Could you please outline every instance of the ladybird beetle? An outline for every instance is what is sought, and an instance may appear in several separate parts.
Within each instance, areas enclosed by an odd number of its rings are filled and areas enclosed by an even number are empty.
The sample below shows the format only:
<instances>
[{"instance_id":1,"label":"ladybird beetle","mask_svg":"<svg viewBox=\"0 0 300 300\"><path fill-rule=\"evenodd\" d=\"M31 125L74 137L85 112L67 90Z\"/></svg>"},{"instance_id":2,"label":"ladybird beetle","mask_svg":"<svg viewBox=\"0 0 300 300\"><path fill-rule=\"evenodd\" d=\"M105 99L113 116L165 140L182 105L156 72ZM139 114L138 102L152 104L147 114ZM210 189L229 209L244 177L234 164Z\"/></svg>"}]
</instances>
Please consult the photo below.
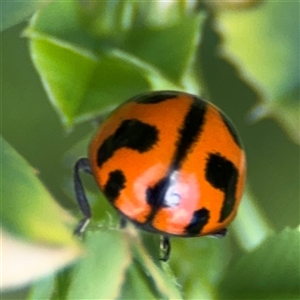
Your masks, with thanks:
<instances>
[{"instance_id":1,"label":"ladybird beetle","mask_svg":"<svg viewBox=\"0 0 300 300\"><path fill-rule=\"evenodd\" d=\"M244 150L233 126L224 114L213 105L191 94L174 91L159 91L139 95L129 100L116 109L102 125L91 142L89 152L89 158L82 158L77 161L74 170L74 178L77 201L84 217L75 231L78 235L82 233L91 218L91 211L78 172L82 170L93 175L101 190L111 204L121 214L121 225L129 220L143 230L158 233L162 236L161 245L164 252L162 260L166 261L170 253L169 236L191 237L207 235L224 236L226 232L226 227L232 220L236 214L243 190L246 166Z\"/></svg>"}]
</instances>

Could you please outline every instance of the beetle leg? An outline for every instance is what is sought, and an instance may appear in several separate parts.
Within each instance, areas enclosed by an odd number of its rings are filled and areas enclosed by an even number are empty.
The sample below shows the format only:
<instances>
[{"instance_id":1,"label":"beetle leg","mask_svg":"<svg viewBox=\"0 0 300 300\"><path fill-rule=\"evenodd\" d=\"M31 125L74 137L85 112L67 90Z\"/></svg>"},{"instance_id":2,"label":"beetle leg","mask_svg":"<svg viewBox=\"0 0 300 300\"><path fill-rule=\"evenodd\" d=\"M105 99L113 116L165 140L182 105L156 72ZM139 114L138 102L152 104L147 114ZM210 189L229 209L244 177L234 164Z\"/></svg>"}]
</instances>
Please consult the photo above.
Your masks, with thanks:
<instances>
[{"instance_id":1,"label":"beetle leg","mask_svg":"<svg viewBox=\"0 0 300 300\"><path fill-rule=\"evenodd\" d=\"M163 256L159 259L165 262L169 260L171 249L171 245L170 240L168 236L161 236L161 238L160 247L163 253Z\"/></svg>"},{"instance_id":2,"label":"beetle leg","mask_svg":"<svg viewBox=\"0 0 300 300\"><path fill-rule=\"evenodd\" d=\"M122 216L120 216L120 225L119 225L121 229L124 229L125 228L127 224L127 220Z\"/></svg>"},{"instance_id":3,"label":"beetle leg","mask_svg":"<svg viewBox=\"0 0 300 300\"><path fill-rule=\"evenodd\" d=\"M210 235L213 237L218 238L222 238L226 236L227 232L228 232L226 228L222 229L221 230L216 232Z\"/></svg>"},{"instance_id":4,"label":"beetle leg","mask_svg":"<svg viewBox=\"0 0 300 300\"><path fill-rule=\"evenodd\" d=\"M85 191L81 180L79 174L80 171L84 171L86 173L92 174L92 171L90 163L88 158L80 158L76 163L74 167L74 183L76 198L78 204L81 211L83 215L83 218L77 226L74 232L75 234L80 236L85 230L90 221L92 214L91 216L91 211L90 206L86 197Z\"/></svg>"}]
</instances>

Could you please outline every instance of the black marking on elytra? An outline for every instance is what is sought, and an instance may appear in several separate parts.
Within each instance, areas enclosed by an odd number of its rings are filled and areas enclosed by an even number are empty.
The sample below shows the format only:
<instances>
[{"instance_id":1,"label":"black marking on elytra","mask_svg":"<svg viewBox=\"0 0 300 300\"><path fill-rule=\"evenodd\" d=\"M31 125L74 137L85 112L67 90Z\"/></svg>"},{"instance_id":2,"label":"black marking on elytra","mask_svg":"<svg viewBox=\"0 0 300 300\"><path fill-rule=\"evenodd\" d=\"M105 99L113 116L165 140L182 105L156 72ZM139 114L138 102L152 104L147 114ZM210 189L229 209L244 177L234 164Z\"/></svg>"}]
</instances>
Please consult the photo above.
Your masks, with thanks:
<instances>
[{"instance_id":1,"label":"black marking on elytra","mask_svg":"<svg viewBox=\"0 0 300 300\"><path fill-rule=\"evenodd\" d=\"M206 165L205 174L206 180L214 187L224 192L224 199L223 204L220 215L219 222L223 221L229 216L233 209L235 204L236 198L236 190L237 182L239 174L237 169L233 163L218 153L211 153L208 158Z\"/></svg>"},{"instance_id":2,"label":"black marking on elytra","mask_svg":"<svg viewBox=\"0 0 300 300\"><path fill-rule=\"evenodd\" d=\"M154 187L148 187L146 191L146 198L147 202L153 209L153 216L156 212L158 208L162 206L164 201L165 195L169 187L170 181L169 177L166 177L161 179L158 183L156 183ZM151 216L149 216L149 219L151 219Z\"/></svg>"},{"instance_id":3,"label":"black marking on elytra","mask_svg":"<svg viewBox=\"0 0 300 300\"><path fill-rule=\"evenodd\" d=\"M204 208L201 208L193 213L193 216L191 222L185 228L186 233L191 236L199 234L204 226L208 223L210 217L210 213L208 209Z\"/></svg>"},{"instance_id":4,"label":"black marking on elytra","mask_svg":"<svg viewBox=\"0 0 300 300\"><path fill-rule=\"evenodd\" d=\"M163 178L152 187L148 188L146 192L146 196L147 202L152 208L151 212L147 219L147 222L151 222L151 221L155 216L158 210L162 207L164 207L166 193L172 183L170 177L173 172L179 169L182 163L186 157L191 148L198 138L201 133L205 120L205 116L207 105L207 103L195 97L194 98L189 110L186 115L183 122L178 131L178 141L176 144L175 150L172 161L169 168L168 172L164 178Z\"/></svg>"},{"instance_id":5,"label":"black marking on elytra","mask_svg":"<svg viewBox=\"0 0 300 300\"><path fill-rule=\"evenodd\" d=\"M234 141L239 147L240 148L242 149L242 145L240 140L234 127L232 124L224 114L220 113L221 116L223 121L232 137Z\"/></svg>"},{"instance_id":6,"label":"black marking on elytra","mask_svg":"<svg viewBox=\"0 0 300 300\"><path fill-rule=\"evenodd\" d=\"M198 138L201 133L204 123L205 116L207 105L207 103L203 101L199 101L199 99L195 97L189 111L186 116L182 125L179 130L179 139L177 145L175 154L173 160L173 169L178 169L193 145Z\"/></svg>"},{"instance_id":7,"label":"black marking on elytra","mask_svg":"<svg viewBox=\"0 0 300 300\"><path fill-rule=\"evenodd\" d=\"M121 148L129 148L137 151L141 153L145 152L151 149L157 142L159 133L156 127L142 122L136 119L129 119L123 121L116 131L103 142L101 146L98 150L97 157L97 163L100 168L108 159L112 157L115 151Z\"/></svg>"},{"instance_id":8,"label":"black marking on elytra","mask_svg":"<svg viewBox=\"0 0 300 300\"><path fill-rule=\"evenodd\" d=\"M109 173L109 177L103 189L103 192L110 202L114 202L119 196L123 188L124 189L125 188L126 178L124 174L121 170L115 170Z\"/></svg>"},{"instance_id":9,"label":"black marking on elytra","mask_svg":"<svg viewBox=\"0 0 300 300\"><path fill-rule=\"evenodd\" d=\"M139 95L131 100L138 103L151 104L156 104L164 101L169 99L178 98L176 97L180 94L178 92L172 91L157 91L159 92L154 92L145 94L143 95Z\"/></svg>"}]
</instances>

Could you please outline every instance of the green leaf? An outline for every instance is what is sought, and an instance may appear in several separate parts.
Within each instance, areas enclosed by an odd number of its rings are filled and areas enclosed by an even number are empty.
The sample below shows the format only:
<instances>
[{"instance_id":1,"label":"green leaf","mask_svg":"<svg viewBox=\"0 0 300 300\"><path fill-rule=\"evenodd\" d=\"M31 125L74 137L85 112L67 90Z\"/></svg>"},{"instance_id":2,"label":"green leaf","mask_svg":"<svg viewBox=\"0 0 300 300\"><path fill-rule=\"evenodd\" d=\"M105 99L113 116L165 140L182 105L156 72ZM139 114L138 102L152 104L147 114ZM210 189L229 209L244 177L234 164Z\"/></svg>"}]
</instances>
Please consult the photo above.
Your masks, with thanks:
<instances>
[{"instance_id":1,"label":"green leaf","mask_svg":"<svg viewBox=\"0 0 300 300\"><path fill-rule=\"evenodd\" d=\"M1 1L1 17L0 30L2 31L21 22L30 17L33 13L47 4L51 2L52 1Z\"/></svg>"},{"instance_id":2,"label":"green leaf","mask_svg":"<svg viewBox=\"0 0 300 300\"><path fill-rule=\"evenodd\" d=\"M159 69L163 74L173 82L179 85L182 84L182 80L191 63L198 45L200 37L200 30L205 18L203 13L198 15L186 16L180 20L177 24L167 27L159 28L138 28L129 32L127 38L121 47L126 51L147 62Z\"/></svg>"},{"instance_id":3,"label":"green leaf","mask_svg":"<svg viewBox=\"0 0 300 300\"><path fill-rule=\"evenodd\" d=\"M136 15L133 21L135 26L160 28L167 27L177 24L185 17L191 13L194 7L187 0L180 0L178 1L146 1L141 5L137 5L135 13Z\"/></svg>"},{"instance_id":4,"label":"green leaf","mask_svg":"<svg viewBox=\"0 0 300 300\"><path fill-rule=\"evenodd\" d=\"M199 30L204 18L203 14L187 16L183 14L176 23L172 22L161 27L148 27L132 20L127 25L122 22L126 14L133 14L132 2L117 2L112 5L108 2L98 3L105 10L100 13L104 15L102 24L97 14L91 12L90 4L81 6L77 1L59 2L53 3L35 15L25 33L30 40L31 56L53 105L58 111L65 126L71 126L75 123L90 119L108 111L133 96L146 90L173 89L182 89L184 85L184 78L190 75L191 63L198 44L200 35ZM139 2L138 10L146 9L147 5ZM106 25L107 16L114 16ZM90 24L86 24L87 13L90 18ZM95 3L97 12L99 7Z\"/></svg>"},{"instance_id":5,"label":"green leaf","mask_svg":"<svg viewBox=\"0 0 300 300\"><path fill-rule=\"evenodd\" d=\"M114 1L106 0L101 1L89 1L80 6L80 19L84 28L93 36L97 36L98 38L105 39L113 44L113 39L121 39L125 32L130 29L133 24L135 18L136 12L136 8L138 7L138 3L133 1L127 0L118 0Z\"/></svg>"},{"instance_id":6,"label":"green leaf","mask_svg":"<svg viewBox=\"0 0 300 300\"><path fill-rule=\"evenodd\" d=\"M1 283L2 288L9 289L25 285L42 277L52 273L63 267L71 262L79 256L81 252L76 239L72 235L72 231L65 225L72 220L56 203L49 193L35 175L34 171L22 157L1 137L1 158L2 166L1 181L2 185L1 204L1 231L2 251L5 259L2 263L3 280Z\"/></svg>"},{"instance_id":7,"label":"green leaf","mask_svg":"<svg viewBox=\"0 0 300 300\"><path fill-rule=\"evenodd\" d=\"M266 217L254 196L251 190L247 188L244 193L237 215L231 226L233 232L241 248L247 251L253 250L256 247L265 239L270 235L273 234L274 230L271 225L269 221Z\"/></svg>"},{"instance_id":8,"label":"green leaf","mask_svg":"<svg viewBox=\"0 0 300 300\"><path fill-rule=\"evenodd\" d=\"M259 93L261 100L252 113L252 119L257 119L266 116L274 117L288 133L295 142L300 143L299 128L299 117L300 113L299 96L300 79L299 68L299 2L283 2L265 1L255 9L240 11L220 10L217 15L216 21L221 29L222 28L225 55L236 62L240 67L242 73Z\"/></svg>"},{"instance_id":9,"label":"green leaf","mask_svg":"<svg viewBox=\"0 0 300 300\"><path fill-rule=\"evenodd\" d=\"M160 299L161 295L156 291L154 283L144 271L138 263L133 263L129 268L126 274L126 281L125 281L119 298L120 300L125 299Z\"/></svg>"},{"instance_id":10,"label":"green leaf","mask_svg":"<svg viewBox=\"0 0 300 300\"><path fill-rule=\"evenodd\" d=\"M203 299L207 300L211 299L215 299L215 286L220 280L223 273L229 262L229 258L230 254L229 249L229 241L228 237L221 239L206 237L196 237L192 238L172 238L172 254L170 260L170 266L172 269L179 285L182 286L184 299Z\"/></svg>"},{"instance_id":11,"label":"green leaf","mask_svg":"<svg viewBox=\"0 0 300 300\"><path fill-rule=\"evenodd\" d=\"M43 299L43 300L50 299L54 291L55 285L55 277L53 276L52 276L45 278L35 283L31 289L29 294L27 298L27 300Z\"/></svg>"},{"instance_id":12,"label":"green leaf","mask_svg":"<svg viewBox=\"0 0 300 300\"><path fill-rule=\"evenodd\" d=\"M158 248L159 250L158 236L146 233L143 241L136 231L132 226L128 225L126 230L127 238L129 241L132 248L134 258L136 263L140 266L143 271L148 277L149 284L150 284L153 291L153 297L161 298L162 299L182 299L182 296L175 279L171 271L167 266L165 267L165 263L162 263L159 259ZM156 295L160 295L159 297Z\"/></svg>"},{"instance_id":13,"label":"green leaf","mask_svg":"<svg viewBox=\"0 0 300 300\"><path fill-rule=\"evenodd\" d=\"M66 225L67 222L73 221L69 215L58 205L36 176L35 172L28 164L3 138L0 139L2 152L1 154L2 166L2 189L1 206L2 210L1 219L1 225L4 230L12 234L21 238L36 242L54 245L75 245L76 239L72 236L72 232Z\"/></svg>"},{"instance_id":14,"label":"green leaf","mask_svg":"<svg viewBox=\"0 0 300 300\"><path fill-rule=\"evenodd\" d=\"M32 52L36 54L34 58L37 67L43 74L45 84L51 100L60 113L64 123L69 126L75 121L80 121L93 118L99 115L100 112L104 113L123 102L133 95L140 93L153 85L159 88L160 86L174 88L172 84L163 79L157 70L121 51L112 51L108 53L103 53L100 59L77 52L75 49L68 49L67 47L56 45L50 41L39 39L34 39L31 43ZM74 72L74 65L76 65L76 72Z\"/></svg>"},{"instance_id":15,"label":"green leaf","mask_svg":"<svg viewBox=\"0 0 300 300\"><path fill-rule=\"evenodd\" d=\"M113 299L117 298L120 292L122 284L125 278L126 271L131 261L131 256L129 250L128 244L125 239L123 232L115 230L111 230L107 231L103 231L87 232L85 237L86 239L85 243L86 249L85 257L74 267L69 292L66 299Z\"/></svg>"},{"instance_id":16,"label":"green leaf","mask_svg":"<svg viewBox=\"0 0 300 300\"><path fill-rule=\"evenodd\" d=\"M223 280L219 288L219 299L272 299L276 300L283 299L299 299L300 293L300 274L299 270L300 262L299 252L300 238L300 228L294 230L286 229L280 233L266 239L261 245L251 252L246 254L231 267L225 275Z\"/></svg>"}]
</instances>

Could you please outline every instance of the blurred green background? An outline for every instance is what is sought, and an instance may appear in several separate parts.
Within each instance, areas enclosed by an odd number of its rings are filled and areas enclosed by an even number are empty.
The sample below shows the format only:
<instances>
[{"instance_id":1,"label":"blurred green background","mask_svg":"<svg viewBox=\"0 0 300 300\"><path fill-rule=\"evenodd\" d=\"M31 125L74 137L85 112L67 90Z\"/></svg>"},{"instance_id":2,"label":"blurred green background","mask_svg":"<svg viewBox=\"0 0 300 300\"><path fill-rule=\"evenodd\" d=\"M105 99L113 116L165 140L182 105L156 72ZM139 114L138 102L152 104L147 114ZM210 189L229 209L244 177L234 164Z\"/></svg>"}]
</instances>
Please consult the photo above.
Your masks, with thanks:
<instances>
[{"instance_id":1,"label":"blurred green background","mask_svg":"<svg viewBox=\"0 0 300 300\"><path fill-rule=\"evenodd\" d=\"M38 171L42 181L46 183L49 190L59 199L66 204L65 195L62 191L63 181L66 176L70 176L72 172L72 166L64 166L62 157L64 153L77 143L86 132L90 129L89 125L78 126L74 132L68 132L64 129L58 116L51 105L38 76L32 64L29 53L28 42L22 35L26 23L22 23L7 30L2 33L2 129L3 137L28 160L31 165Z\"/></svg>"}]
</instances>

